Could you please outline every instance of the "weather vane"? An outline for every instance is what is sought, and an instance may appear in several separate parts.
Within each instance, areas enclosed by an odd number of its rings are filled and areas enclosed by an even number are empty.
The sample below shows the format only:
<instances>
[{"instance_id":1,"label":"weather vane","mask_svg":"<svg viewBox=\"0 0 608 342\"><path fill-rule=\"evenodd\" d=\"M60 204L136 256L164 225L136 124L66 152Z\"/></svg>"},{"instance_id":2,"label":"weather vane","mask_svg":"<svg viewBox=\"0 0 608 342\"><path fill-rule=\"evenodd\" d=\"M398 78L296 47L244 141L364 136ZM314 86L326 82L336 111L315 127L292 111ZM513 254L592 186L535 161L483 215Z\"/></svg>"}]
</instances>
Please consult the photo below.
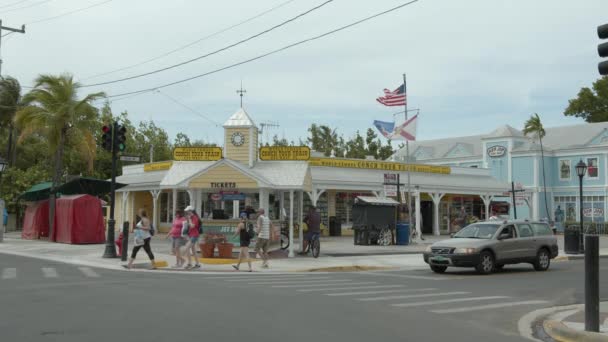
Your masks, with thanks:
<instances>
[{"instance_id":1,"label":"weather vane","mask_svg":"<svg viewBox=\"0 0 608 342\"><path fill-rule=\"evenodd\" d=\"M241 85L240 89L236 91L240 96L240 105L242 109L243 107L243 97L245 92L246 94L246 90L243 89L242 81L241 80Z\"/></svg>"}]
</instances>

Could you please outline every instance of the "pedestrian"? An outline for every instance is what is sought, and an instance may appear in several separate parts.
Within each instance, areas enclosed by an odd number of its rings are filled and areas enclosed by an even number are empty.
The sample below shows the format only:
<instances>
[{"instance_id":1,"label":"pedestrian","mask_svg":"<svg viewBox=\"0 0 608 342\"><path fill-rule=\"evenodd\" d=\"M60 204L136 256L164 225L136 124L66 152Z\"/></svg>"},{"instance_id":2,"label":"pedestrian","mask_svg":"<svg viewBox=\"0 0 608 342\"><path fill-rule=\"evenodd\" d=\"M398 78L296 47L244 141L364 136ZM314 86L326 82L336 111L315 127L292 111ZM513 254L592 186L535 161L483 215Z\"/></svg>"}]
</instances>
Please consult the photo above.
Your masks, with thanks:
<instances>
[{"instance_id":1,"label":"pedestrian","mask_svg":"<svg viewBox=\"0 0 608 342\"><path fill-rule=\"evenodd\" d=\"M185 269L200 268L201 266L199 260L197 256L197 252L196 247L198 243L200 235L200 229L201 221L199 216L197 215L192 206L188 206L185 210L187 221L188 219L188 234L186 238L187 240L185 250L186 255L188 259L188 263ZM194 267L192 264L192 256L195 262Z\"/></svg>"},{"instance_id":2,"label":"pedestrian","mask_svg":"<svg viewBox=\"0 0 608 342\"><path fill-rule=\"evenodd\" d=\"M134 233L134 247L132 251L131 257L128 263L127 268L131 269L134 261L139 250L143 247L149 258L151 262L151 268L154 269L156 268L153 254L150 246L151 240L151 236L150 232L151 224L149 219L148 219L146 211L143 208L139 210L139 217L141 217L140 221L136 225Z\"/></svg>"},{"instance_id":3,"label":"pedestrian","mask_svg":"<svg viewBox=\"0 0 608 342\"><path fill-rule=\"evenodd\" d=\"M268 268L268 254L270 235L270 231L273 227L272 223L269 218L265 215L265 211L262 207L258 211L257 224L256 231L257 235L257 239L255 249L255 253L261 257L263 261L262 268Z\"/></svg>"},{"instance_id":4,"label":"pedestrian","mask_svg":"<svg viewBox=\"0 0 608 342\"><path fill-rule=\"evenodd\" d=\"M315 234L320 235L320 227L321 219L320 215L315 206L310 206L308 210L308 214L303 220L307 225L308 229L303 242L303 248L301 254L306 254L308 243L312 241L312 239Z\"/></svg>"},{"instance_id":5,"label":"pedestrian","mask_svg":"<svg viewBox=\"0 0 608 342\"><path fill-rule=\"evenodd\" d=\"M238 271L243 260L246 257L249 268L249 272L252 272L252 265L251 260L249 256L249 248L251 237L246 226L247 226L247 213L242 213L241 218L236 230L235 235L240 237L240 246L239 257L237 265L232 266Z\"/></svg>"},{"instance_id":6,"label":"pedestrian","mask_svg":"<svg viewBox=\"0 0 608 342\"><path fill-rule=\"evenodd\" d=\"M171 248L172 252L176 257L176 263L171 267L178 268L182 267L186 260L181 256L181 247L185 244L185 240L182 236L182 229L183 225L186 220L181 210L177 210L173 221L172 226L166 237L171 239Z\"/></svg>"}]
</instances>

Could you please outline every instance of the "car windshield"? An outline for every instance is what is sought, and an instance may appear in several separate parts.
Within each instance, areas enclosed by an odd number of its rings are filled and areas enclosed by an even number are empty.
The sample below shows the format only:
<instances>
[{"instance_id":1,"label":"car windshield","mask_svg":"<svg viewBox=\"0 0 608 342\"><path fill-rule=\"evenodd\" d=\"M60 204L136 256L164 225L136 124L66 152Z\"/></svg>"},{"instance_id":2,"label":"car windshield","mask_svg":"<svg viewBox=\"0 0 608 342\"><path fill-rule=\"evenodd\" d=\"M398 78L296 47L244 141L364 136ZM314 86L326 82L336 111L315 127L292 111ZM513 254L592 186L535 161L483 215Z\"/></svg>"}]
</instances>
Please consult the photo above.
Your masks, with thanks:
<instances>
[{"instance_id":1,"label":"car windshield","mask_svg":"<svg viewBox=\"0 0 608 342\"><path fill-rule=\"evenodd\" d=\"M475 224L468 226L464 228L454 235L454 238L471 238L486 239L490 239L493 237L500 225L496 224L489 224L485 223L483 224Z\"/></svg>"}]
</instances>

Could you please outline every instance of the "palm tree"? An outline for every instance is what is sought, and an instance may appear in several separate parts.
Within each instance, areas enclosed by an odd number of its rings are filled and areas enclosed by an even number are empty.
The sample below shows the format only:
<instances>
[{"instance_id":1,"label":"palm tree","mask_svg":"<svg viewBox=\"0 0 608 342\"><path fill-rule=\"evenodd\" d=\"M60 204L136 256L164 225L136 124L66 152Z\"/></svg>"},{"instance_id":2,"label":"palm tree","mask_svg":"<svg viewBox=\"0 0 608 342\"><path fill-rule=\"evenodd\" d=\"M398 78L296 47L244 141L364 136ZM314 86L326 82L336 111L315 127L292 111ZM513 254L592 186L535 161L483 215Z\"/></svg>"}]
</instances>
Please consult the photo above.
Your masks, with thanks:
<instances>
[{"instance_id":1,"label":"palm tree","mask_svg":"<svg viewBox=\"0 0 608 342\"><path fill-rule=\"evenodd\" d=\"M9 77L0 77L0 116L8 126L9 135L8 138L7 154L6 154L9 165L13 165L16 159L16 150L14 144L15 127L14 120L16 112L22 107L21 87L19 83L15 78Z\"/></svg>"},{"instance_id":2,"label":"palm tree","mask_svg":"<svg viewBox=\"0 0 608 342\"><path fill-rule=\"evenodd\" d=\"M41 134L47 138L50 150L54 155L53 187L51 196L49 217L50 225L50 238L53 234L54 200L54 190L60 182L63 174L63 158L67 140L69 139L73 146L79 146L83 156L91 166L95 156L96 144L91 129L97 120L98 116L97 109L91 105L91 102L105 96L102 92L90 94L79 100L77 94L80 84L73 81L73 77L67 73L59 76L41 75L36 79L34 89L23 97L24 107L17 111L14 122L21 131L19 142L22 142L24 138L34 133Z\"/></svg>"},{"instance_id":3,"label":"palm tree","mask_svg":"<svg viewBox=\"0 0 608 342\"><path fill-rule=\"evenodd\" d=\"M551 216L550 212L548 208L547 193L546 184L545 169L544 156L544 151L542 141L546 134L541 121L537 113L534 113L525 123L523 131L524 135L528 135L531 134L538 138L539 140L541 152L542 170L544 193L545 203L545 207L548 219L551 221Z\"/></svg>"}]
</instances>

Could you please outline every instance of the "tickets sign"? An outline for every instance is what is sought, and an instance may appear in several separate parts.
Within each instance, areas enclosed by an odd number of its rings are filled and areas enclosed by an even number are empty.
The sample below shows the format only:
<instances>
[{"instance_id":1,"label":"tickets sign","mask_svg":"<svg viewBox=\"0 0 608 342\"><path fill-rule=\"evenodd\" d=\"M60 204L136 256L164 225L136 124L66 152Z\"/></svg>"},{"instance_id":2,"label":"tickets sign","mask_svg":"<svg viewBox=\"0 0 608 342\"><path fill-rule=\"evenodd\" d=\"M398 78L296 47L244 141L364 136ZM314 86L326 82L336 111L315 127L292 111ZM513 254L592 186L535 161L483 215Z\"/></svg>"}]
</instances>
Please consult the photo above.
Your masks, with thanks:
<instances>
[{"instance_id":1,"label":"tickets sign","mask_svg":"<svg viewBox=\"0 0 608 342\"><path fill-rule=\"evenodd\" d=\"M222 159L222 149L219 147L176 147L173 152L173 159L176 161L216 161Z\"/></svg>"},{"instance_id":2,"label":"tickets sign","mask_svg":"<svg viewBox=\"0 0 608 342\"><path fill-rule=\"evenodd\" d=\"M273 160L282 160L280 161L296 160L305 161L310 159L311 152L309 147L305 146L264 146L259 149L259 154L260 160L268 161Z\"/></svg>"}]
</instances>

